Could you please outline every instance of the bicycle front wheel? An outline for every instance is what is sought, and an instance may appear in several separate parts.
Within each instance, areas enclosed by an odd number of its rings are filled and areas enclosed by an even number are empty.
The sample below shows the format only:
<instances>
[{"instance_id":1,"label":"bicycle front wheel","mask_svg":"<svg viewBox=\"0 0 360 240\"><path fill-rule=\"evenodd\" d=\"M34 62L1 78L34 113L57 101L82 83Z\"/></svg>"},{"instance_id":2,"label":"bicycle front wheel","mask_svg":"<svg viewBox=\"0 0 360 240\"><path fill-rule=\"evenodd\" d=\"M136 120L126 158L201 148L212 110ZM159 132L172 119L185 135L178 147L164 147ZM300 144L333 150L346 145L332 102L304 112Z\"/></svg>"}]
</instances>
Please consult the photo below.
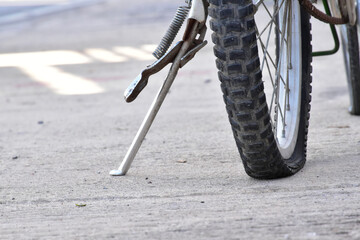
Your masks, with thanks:
<instances>
[{"instance_id":1,"label":"bicycle front wheel","mask_svg":"<svg viewBox=\"0 0 360 240\"><path fill-rule=\"evenodd\" d=\"M261 0L254 2L250 0L235 1L223 0L210 0L210 8L209 13L211 17L210 27L213 31L214 53L217 58L216 64L226 107L236 143L247 174L253 177L266 179L284 177L294 174L304 166L306 157L306 146L309 121L311 82L311 40L309 16L307 12L301 8L297 0L276 0L272 2Z\"/></svg>"}]
</instances>

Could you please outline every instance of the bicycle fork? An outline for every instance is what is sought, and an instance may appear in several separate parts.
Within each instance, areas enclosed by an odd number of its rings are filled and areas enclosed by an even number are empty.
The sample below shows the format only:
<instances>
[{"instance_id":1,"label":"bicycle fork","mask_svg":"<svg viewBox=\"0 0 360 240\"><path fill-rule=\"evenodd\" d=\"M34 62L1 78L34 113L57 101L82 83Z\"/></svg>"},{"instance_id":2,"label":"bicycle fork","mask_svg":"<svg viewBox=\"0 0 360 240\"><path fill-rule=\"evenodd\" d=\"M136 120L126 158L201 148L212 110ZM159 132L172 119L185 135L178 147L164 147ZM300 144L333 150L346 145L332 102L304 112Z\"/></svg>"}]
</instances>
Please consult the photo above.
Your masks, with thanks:
<instances>
[{"instance_id":1,"label":"bicycle fork","mask_svg":"<svg viewBox=\"0 0 360 240\"><path fill-rule=\"evenodd\" d=\"M172 65L167 76L152 103L132 143L118 169L110 171L109 175L116 176L121 176L126 174L130 167L140 147L158 112L177 74L179 69L192 59L199 50L204 47L207 43L204 39L206 31L206 26L207 10L208 4L206 0L193 0L188 3L191 7L186 28L182 40L177 43L174 47L167 51L168 47L171 43L176 34L171 27L166 34L158 48L153 55L159 59L142 71L126 90L124 94L125 100L129 102L133 101L148 83L148 79L151 75L156 73L163 69L167 64L172 63ZM178 18L180 13L180 15L184 16L184 12L178 10L179 14L174 19L172 24L177 28L180 23Z\"/></svg>"}]
</instances>

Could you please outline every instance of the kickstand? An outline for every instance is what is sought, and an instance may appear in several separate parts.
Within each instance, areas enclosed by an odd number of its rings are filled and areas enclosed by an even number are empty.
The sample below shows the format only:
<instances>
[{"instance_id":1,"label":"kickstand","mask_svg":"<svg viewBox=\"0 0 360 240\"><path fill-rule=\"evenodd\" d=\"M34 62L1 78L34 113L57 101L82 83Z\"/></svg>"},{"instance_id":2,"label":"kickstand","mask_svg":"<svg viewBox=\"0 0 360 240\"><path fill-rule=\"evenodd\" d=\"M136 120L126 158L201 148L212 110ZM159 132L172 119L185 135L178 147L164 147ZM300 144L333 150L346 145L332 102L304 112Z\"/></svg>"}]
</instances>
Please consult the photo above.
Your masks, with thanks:
<instances>
[{"instance_id":1,"label":"kickstand","mask_svg":"<svg viewBox=\"0 0 360 240\"><path fill-rule=\"evenodd\" d=\"M115 176L121 176L126 174L130 167L132 162L138 151L146 135L168 92L175 78L180 67L186 62L193 56L188 56L193 54L191 47L194 43L196 37L199 32L199 27L200 23L194 20L193 23L190 27L190 34L184 40L178 53L174 59L166 79L161 87L147 113L132 143L125 156L118 169L110 171L110 175ZM201 44L202 46L205 44Z\"/></svg>"}]
</instances>

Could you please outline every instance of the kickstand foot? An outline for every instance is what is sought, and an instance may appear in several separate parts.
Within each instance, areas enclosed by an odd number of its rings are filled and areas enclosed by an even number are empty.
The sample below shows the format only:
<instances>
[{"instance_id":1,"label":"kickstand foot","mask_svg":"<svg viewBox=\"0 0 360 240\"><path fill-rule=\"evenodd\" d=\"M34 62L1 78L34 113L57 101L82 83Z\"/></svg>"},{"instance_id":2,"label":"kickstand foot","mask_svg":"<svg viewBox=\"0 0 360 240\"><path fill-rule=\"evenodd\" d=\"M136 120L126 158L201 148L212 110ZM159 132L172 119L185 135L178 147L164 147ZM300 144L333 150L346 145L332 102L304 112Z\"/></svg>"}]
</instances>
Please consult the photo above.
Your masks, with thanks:
<instances>
[{"instance_id":1,"label":"kickstand foot","mask_svg":"<svg viewBox=\"0 0 360 240\"><path fill-rule=\"evenodd\" d=\"M112 176L122 176L126 174L122 171L118 169L116 170L112 170L108 173Z\"/></svg>"}]
</instances>

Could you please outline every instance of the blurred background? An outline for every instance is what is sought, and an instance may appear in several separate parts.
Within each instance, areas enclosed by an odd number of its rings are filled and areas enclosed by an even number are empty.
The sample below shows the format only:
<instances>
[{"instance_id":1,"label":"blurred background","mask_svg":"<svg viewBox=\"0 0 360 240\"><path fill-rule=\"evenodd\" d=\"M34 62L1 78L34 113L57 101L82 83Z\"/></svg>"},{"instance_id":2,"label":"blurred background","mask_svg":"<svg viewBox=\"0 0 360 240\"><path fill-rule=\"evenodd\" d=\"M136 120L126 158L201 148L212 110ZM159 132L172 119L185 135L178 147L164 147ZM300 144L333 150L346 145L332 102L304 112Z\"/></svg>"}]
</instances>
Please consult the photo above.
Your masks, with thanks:
<instances>
[{"instance_id":1,"label":"blurred background","mask_svg":"<svg viewBox=\"0 0 360 240\"><path fill-rule=\"evenodd\" d=\"M90 76L71 76L71 73L60 70L61 66L81 64L108 63L116 63L134 60L147 61L155 59L150 54L154 47L155 38L160 39L160 34L156 37L152 32L159 32L157 23L171 18L173 12L168 9L176 9L177 5L176 1L160 4L154 4L155 1L133 1L130 6L126 1L83 0L53 1L15 1L0 1L0 37L1 41L0 52L4 53L0 56L0 67L15 67L23 73L29 76L31 80L42 85L59 94L76 94L97 93L105 90L104 88L86 78ZM54 75L66 74L66 81L60 84ZM66 82L71 83L71 90L66 90ZM101 77L99 72L94 78ZM5 54L6 53L21 53L25 54ZM49 74L54 74L52 79ZM136 32L136 36L132 35Z\"/></svg>"}]
</instances>

